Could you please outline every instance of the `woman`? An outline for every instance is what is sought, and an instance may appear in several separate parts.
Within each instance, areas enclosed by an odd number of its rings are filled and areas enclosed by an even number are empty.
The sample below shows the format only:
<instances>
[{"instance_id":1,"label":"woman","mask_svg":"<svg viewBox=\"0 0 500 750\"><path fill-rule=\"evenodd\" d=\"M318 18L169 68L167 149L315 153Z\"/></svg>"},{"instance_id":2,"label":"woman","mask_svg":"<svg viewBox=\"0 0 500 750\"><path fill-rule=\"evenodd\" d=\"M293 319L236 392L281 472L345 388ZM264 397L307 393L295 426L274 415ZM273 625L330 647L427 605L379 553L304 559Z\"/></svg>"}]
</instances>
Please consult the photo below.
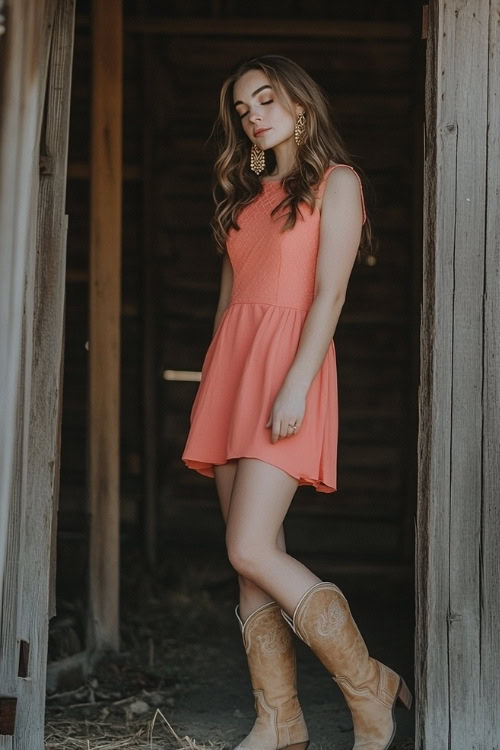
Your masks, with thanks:
<instances>
[{"instance_id":1,"label":"woman","mask_svg":"<svg viewBox=\"0 0 500 750\"><path fill-rule=\"evenodd\" d=\"M342 591L334 583L324 582L285 551L283 521L298 485L312 484L318 492L335 492L338 419L336 367L333 337L346 294L349 277L359 250L370 238L360 177L347 162L347 153L332 123L330 108L320 88L301 67L281 55L269 55L240 62L222 86L217 127L222 145L215 166L215 215L212 224L219 253L223 254L220 293L212 339L203 363L200 383L191 411L191 426L182 458L187 466L215 480L225 522L228 557L239 578L240 600L236 610L247 654L257 716L253 729L238 747L250 750L278 750L285 747L308 748L308 733L296 693L294 631L317 655L342 690L352 714L356 750L382 750L389 747L395 734L394 708L398 697L410 709L412 697L402 677L369 655Z\"/></svg>"}]
</instances>

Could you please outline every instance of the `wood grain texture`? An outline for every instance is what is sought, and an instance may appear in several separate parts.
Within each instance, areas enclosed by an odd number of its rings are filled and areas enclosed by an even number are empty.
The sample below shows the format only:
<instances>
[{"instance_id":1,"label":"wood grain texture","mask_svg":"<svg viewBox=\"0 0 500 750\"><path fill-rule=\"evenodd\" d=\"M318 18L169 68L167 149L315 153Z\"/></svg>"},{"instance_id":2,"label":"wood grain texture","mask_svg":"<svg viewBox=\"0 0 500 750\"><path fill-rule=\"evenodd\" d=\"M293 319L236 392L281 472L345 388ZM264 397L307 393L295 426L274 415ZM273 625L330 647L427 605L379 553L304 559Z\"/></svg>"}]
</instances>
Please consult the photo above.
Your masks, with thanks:
<instances>
[{"instance_id":1,"label":"wood grain texture","mask_svg":"<svg viewBox=\"0 0 500 750\"><path fill-rule=\"evenodd\" d=\"M119 442L120 432L120 345L122 181L122 21L121 0L111 0L105 3L94 0L92 7L92 84L90 222L90 357L89 380L89 488L90 530L88 648L95 653L108 649L119 649L119 515L120 509L119 486L120 462Z\"/></svg>"},{"instance_id":2,"label":"wood grain texture","mask_svg":"<svg viewBox=\"0 0 500 750\"><path fill-rule=\"evenodd\" d=\"M30 644L26 679L17 681L19 699L15 747L33 750L42 746L43 738L48 630L48 618L52 524L57 498L57 476L59 441L60 382L63 334L63 317L65 293L66 247L65 192L70 99L75 0L58 0L52 23L52 36L40 150L51 158L53 173L40 176L36 222L36 252L32 258L33 278L33 303L26 308L32 310L32 332L31 385L27 431L27 467L25 508L22 521L23 573L17 636Z\"/></svg>"},{"instance_id":3,"label":"wood grain texture","mask_svg":"<svg viewBox=\"0 0 500 750\"><path fill-rule=\"evenodd\" d=\"M491 0L489 21L488 88L487 115L489 125L487 135L485 264L484 268L485 282L483 303L484 327L483 374L482 389L483 411L482 440L483 447L481 523L479 542L479 575L478 600L480 611L480 633L478 686L483 708L484 746L498 749L500 745L500 671L498 664L500 649L500 631L498 626L500 611L500 495L500 209L500 0Z\"/></svg>"},{"instance_id":4,"label":"wood grain texture","mask_svg":"<svg viewBox=\"0 0 500 750\"><path fill-rule=\"evenodd\" d=\"M19 72L17 97L9 102L7 122L12 126L17 116L17 128L8 131L9 139L5 145L16 157L5 162L14 169L9 178L16 211L2 225L8 237L12 232L11 250L22 272L22 289L11 300L11 314L4 323L14 327L13 312L21 319L19 366L15 392L9 394L16 411L17 425L12 431L15 440L12 468L12 485L8 518L7 560L1 610L0 682L2 690L18 696L15 732L12 739L0 738L0 747L32 749L43 746L43 737L48 624L48 597L50 569L51 526L57 483L58 424L64 295L66 232L64 214L74 11L74 0L54 0L38 4L26 12L9 16L9 32L13 35L12 57L8 58L11 72ZM38 172L41 153L42 175Z\"/></svg>"},{"instance_id":5,"label":"wood grain texture","mask_svg":"<svg viewBox=\"0 0 500 750\"><path fill-rule=\"evenodd\" d=\"M37 144L40 91L40 70L35 76L30 66L25 65L21 51L30 45L36 59L45 52L43 34L39 37L35 30L42 23L46 10L45 3L40 3L36 9L32 8L24 14L19 4L10 9L8 28L3 39L1 78L0 158L2 166L0 173L0 249L2 264L0 276L0 388L0 418L2 426L0 433L0 602L4 582L9 518L17 436L15 428L22 352L22 327L25 274L31 239L29 235L31 224L32 197L30 193L34 172L31 155Z\"/></svg>"},{"instance_id":6,"label":"wood grain texture","mask_svg":"<svg viewBox=\"0 0 500 750\"><path fill-rule=\"evenodd\" d=\"M417 568L416 689L416 747L437 750L498 749L497 710L500 699L498 679L484 664L498 652L498 636L495 644L485 603L498 587L498 564L491 560L499 543L498 524L485 525L485 515L498 506L498 464L491 474L485 459L500 442L498 418L489 419L490 407L485 390L498 399L499 369L485 368L486 345L490 362L499 355L497 333L492 333L484 313L498 314L498 296L492 307L485 307L485 282L498 281L498 185L484 177L498 175L498 167L488 148L488 133L499 131L498 100L489 88L488 60L498 72L498 44L488 44L489 24L499 15L483 3L437 0L430 5L426 91L423 302L421 337L422 364L419 403L420 418L416 564ZM489 222L497 231L486 232L487 206L490 210ZM498 617L498 592L492 598Z\"/></svg>"},{"instance_id":7,"label":"wood grain texture","mask_svg":"<svg viewBox=\"0 0 500 750\"><path fill-rule=\"evenodd\" d=\"M19 636L20 615L24 568L24 541L22 533L26 502L26 485L28 470L29 404L31 392L32 324L30 312L33 308L31 280L34 266L38 191L38 163L32 155L38 153L46 78L55 2L41 2L26 9L17 4L10 8L1 68L2 116L0 123L0 223L0 249L2 264L0 284L0 419L2 426L0 438L0 689L3 695L15 698L18 692ZM12 748L16 740L0 735L0 748Z\"/></svg>"}]
</instances>

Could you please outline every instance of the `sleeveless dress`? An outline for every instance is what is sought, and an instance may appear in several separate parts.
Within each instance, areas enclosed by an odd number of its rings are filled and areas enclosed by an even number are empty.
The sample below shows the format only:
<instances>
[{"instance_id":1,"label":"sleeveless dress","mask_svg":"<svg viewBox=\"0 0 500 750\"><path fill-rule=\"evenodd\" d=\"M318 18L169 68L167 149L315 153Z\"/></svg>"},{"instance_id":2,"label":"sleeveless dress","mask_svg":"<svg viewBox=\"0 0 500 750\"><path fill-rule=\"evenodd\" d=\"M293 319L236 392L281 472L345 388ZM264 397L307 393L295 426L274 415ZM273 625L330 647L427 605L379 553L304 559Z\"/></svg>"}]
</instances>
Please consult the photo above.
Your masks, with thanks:
<instances>
[{"instance_id":1,"label":"sleeveless dress","mask_svg":"<svg viewBox=\"0 0 500 750\"><path fill-rule=\"evenodd\" d=\"M308 205L302 202L294 229L280 233L281 211L272 218L269 213L284 197L284 189L279 181L263 182L263 192L241 210L237 220L241 230L230 229L226 244L233 271L232 295L204 357L199 386L192 405L189 431L182 458L186 466L208 477L214 478L213 464L224 464L230 458L254 457L278 467L297 479L299 485L313 485L318 492L334 492L337 488L337 452L338 430L337 375L333 338L323 361L307 392L304 418L296 434L271 442L271 427L266 428L273 402L295 357L303 325L314 297L315 273L320 231L320 212L316 206L312 214ZM337 166L347 166L358 176L363 208L363 224L366 217L361 181L354 169L348 165L335 164L327 168L315 194L322 196L329 173Z\"/></svg>"}]
</instances>

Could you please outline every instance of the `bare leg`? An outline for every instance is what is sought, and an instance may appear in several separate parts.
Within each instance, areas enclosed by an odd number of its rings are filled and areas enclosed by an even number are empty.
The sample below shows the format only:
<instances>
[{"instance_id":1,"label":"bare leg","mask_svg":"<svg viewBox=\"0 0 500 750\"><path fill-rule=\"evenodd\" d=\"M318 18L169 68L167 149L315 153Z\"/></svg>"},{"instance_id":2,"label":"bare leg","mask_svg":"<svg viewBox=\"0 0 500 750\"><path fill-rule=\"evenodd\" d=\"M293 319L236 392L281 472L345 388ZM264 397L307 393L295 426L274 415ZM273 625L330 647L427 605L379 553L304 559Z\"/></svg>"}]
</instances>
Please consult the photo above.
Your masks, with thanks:
<instances>
[{"instance_id":1,"label":"bare leg","mask_svg":"<svg viewBox=\"0 0 500 750\"><path fill-rule=\"evenodd\" d=\"M250 458L240 458L234 479L226 525L226 541L229 560L239 575L249 580L281 605L290 616L302 595L321 580L301 563L290 556L277 544L278 534L299 482L281 469L258 459Z\"/></svg>"},{"instance_id":2,"label":"bare leg","mask_svg":"<svg viewBox=\"0 0 500 750\"><path fill-rule=\"evenodd\" d=\"M227 524L233 488L239 459L230 459L226 464L214 466L215 481L224 520ZM262 605L273 600L271 596L249 579L242 575L238 574L238 579L240 592L239 613L241 618L244 622L249 615ZM286 550L283 525L281 525L278 531L276 542L277 547L283 551Z\"/></svg>"},{"instance_id":3,"label":"bare leg","mask_svg":"<svg viewBox=\"0 0 500 750\"><path fill-rule=\"evenodd\" d=\"M236 571L272 596L286 613L294 618L295 631L312 649L337 683L344 694L352 715L356 747L384 750L390 746L395 733L394 707L398 695L408 709L411 705L412 697L402 678L387 666L370 657L343 592L334 584L321 581L303 565L277 546L277 531L281 526L296 489L298 482L284 471L258 459L240 457L234 481L226 526L226 541L229 559ZM274 742L269 747L284 747ZM301 741L308 735L305 729ZM261 743L249 747L263 747ZM307 748L307 739L301 746Z\"/></svg>"},{"instance_id":4,"label":"bare leg","mask_svg":"<svg viewBox=\"0 0 500 750\"><path fill-rule=\"evenodd\" d=\"M274 750L281 747L290 750L306 750L309 744L307 728L297 695L295 643L293 634L281 615L279 605L274 604L270 593L239 571L240 597L239 616L244 622L242 633L255 700L256 718L252 729L235 750ZM223 513L226 523L232 518L233 501L242 459L214 468ZM278 523L271 536L273 546L286 555L283 525Z\"/></svg>"}]
</instances>

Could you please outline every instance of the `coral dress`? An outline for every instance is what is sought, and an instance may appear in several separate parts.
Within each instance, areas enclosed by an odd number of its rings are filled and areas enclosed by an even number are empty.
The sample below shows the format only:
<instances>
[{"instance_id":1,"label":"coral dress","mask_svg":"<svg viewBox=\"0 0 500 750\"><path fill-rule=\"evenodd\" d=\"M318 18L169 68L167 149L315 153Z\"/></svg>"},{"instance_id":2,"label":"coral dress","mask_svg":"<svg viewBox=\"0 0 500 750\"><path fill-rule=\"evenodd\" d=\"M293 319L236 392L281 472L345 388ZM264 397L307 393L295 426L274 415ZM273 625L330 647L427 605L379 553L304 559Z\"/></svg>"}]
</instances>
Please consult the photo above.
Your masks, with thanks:
<instances>
[{"instance_id":1,"label":"coral dress","mask_svg":"<svg viewBox=\"0 0 500 750\"><path fill-rule=\"evenodd\" d=\"M302 423L296 434L271 443L271 427L265 428L275 398L294 359L305 319L314 297L315 273L320 231L320 213L317 207L312 213L306 203L300 206L303 218L299 214L294 228L283 233L279 230L287 210L270 217L271 209L283 199L284 188L279 181L263 182L263 192L242 209L237 220L241 230L231 229L227 239L227 248L233 271L233 282L230 300L207 350L202 366L201 379L190 413L190 427L182 458L187 466L208 477L214 477L213 464L223 464L230 458L254 457L276 466L298 479L299 485L313 485L318 492L332 492L336 490L338 423L337 379L334 343L332 339L321 366L307 391L305 412ZM322 196L328 174L338 165L331 165L325 172L316 194ZM366 218L361 182L358 176L363 204L363 224Z\"/></svg>"}]
</instances>

